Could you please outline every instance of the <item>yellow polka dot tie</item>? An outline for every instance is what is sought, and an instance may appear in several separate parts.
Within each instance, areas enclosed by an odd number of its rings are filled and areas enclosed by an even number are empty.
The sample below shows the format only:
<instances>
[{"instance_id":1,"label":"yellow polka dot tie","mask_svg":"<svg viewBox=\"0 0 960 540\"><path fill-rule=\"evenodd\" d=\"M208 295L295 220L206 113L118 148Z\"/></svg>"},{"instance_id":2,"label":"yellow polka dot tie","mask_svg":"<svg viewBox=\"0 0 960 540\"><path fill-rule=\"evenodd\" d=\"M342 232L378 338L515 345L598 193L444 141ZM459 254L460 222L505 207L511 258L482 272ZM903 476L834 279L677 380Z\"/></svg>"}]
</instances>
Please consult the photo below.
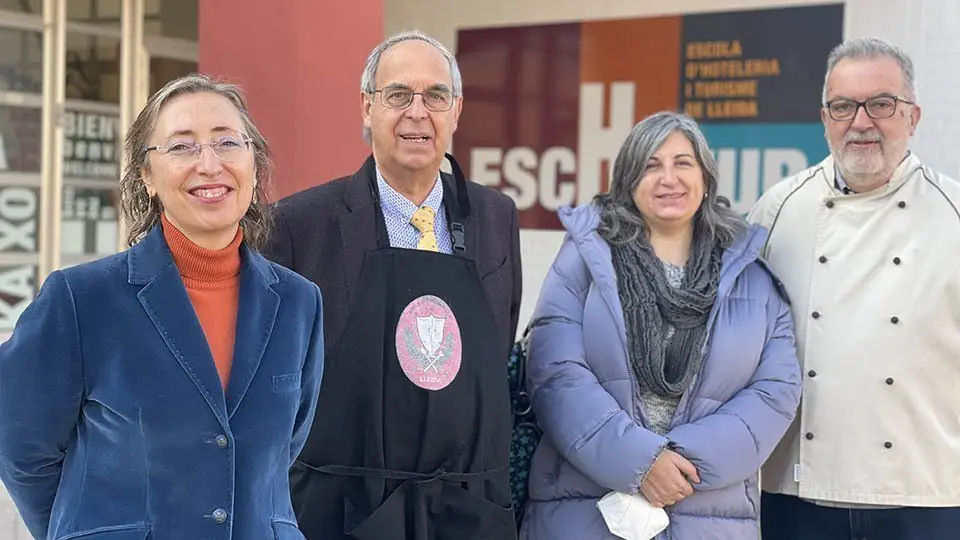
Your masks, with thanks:
<instances>
[{"instance_id":1,"label":"yellow polka dot tie","mask_svg":"<svg viewBox=\"0 0 960 540\"><path fill-rule=\"evenodd\" d=\"M435 211L426 205L417 209L411 220L411 224L421 232L421 237L417 245L417 249L438 252L438 247L436 235L434 231Z\"/></svg>"}]
</instances>

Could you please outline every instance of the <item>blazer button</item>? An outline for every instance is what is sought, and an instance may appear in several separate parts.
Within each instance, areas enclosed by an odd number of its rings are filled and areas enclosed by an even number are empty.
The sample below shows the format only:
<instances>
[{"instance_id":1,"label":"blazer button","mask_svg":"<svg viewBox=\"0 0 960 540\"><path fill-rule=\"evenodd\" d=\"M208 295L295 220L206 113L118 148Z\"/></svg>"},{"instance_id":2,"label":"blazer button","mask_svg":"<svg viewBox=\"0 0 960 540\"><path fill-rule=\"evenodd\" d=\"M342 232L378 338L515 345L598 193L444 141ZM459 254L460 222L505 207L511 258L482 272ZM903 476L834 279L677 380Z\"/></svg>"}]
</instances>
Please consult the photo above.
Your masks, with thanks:
<instances>
[{"instance_id":1,"label":"blazer button","mask_svg":"<svg viewBox=\"0 0 960 540\"><path fill-rule=\"evenodd\" d=\"M227 513L224 509L218 508L213 512L212 516L215 522L219 524L225 523L227 519Z\"/></svg>"},{"instance_id":2,"label":"blazer button","mask_svg":"<svg viewBox=\"0 0 960 540\"><path fill-rule=\"evenodd\" d=\"M901 264L901 260L899 257L895 257L893 258L893 262L896 266L897 265Z\"/></svg>"},{"instance_id":3,"label":"blazer button","mask_svg":"<svg viewBox=\"0 0 960 540\"><path fill-rule=\"evenodd\" d=\"M215 442L219 448L226 448L228 445L228 439L223 435L219 435L215 438Z\"/></svg>"},{"instance_id":4,"label":"blazer button","mask_svg":"<svg viewBox=\"0 0 960 540\"><path fill-rule=\"evenodd\" d=\"M887 385L892 385L894 384L894 380L892 377L888 377L885 381Z\"/></svg>"},{"instance_id":5,"label":"blazer button","mask_svg":"<svg viewBox=\"0 0 960 540\"><path fill-rule=\"evenodd\" d=\"M812 378L817 376L817 372L814 370L809 370L808 375L808 376Z\"/></svg>"},{"instance_id":6,"label":"blazer button","mask_svg":"<svg viewBox=\"0 0 960 540\"><path fill-rule=\"evenodd\" d=\"M821 255L818 260L819 260L820 263L826 263L828 259L827 258L826 256Z\"/></svg>"},{"instance_id":7,"label":"blazer button","mask_svg":"<svg viewBox=\"0 0 960 540\"><path fill-rule=\"evenodd\" d=\"M898 324L899 320L899 318L895 316L894 316L889 320L894 324Z\"/></svg>"},{"instance_id":8,"label":"blazer button","mask_svg":"<svg viewBox=\"0 0 960 540\"><path fill-rule=\"evenodd\" d=\"M807 432L805 436L806 439L809 440L813 440L814 438L814 434L811 432Z\"/></svg>"},{"instance_id":9,"label":"blazer button","mask_svg":"<svg viewBox=\"0 0 960 540\"><path fill-rule=\"evenodd\" d=\"M834 203L832 200L826 202L825 205L828 208L832 208L834 207Z\"/></svg>"},{"instance_id":10,"label":"blazer button","mask_svg":"<svg viewBox=\"0 0 960 540\"><path fill-rule=\"evenodd\" d=\"M820 317L820 313L818 311L814 311L811 315L814 319L818 319Z\"/></svg>"},{"instance_id":11,"label":"blazer button","mask_svg":"<svg viewBox=\"0 0 960 540\"><path fill-rule=\"evenodd\" d=\"M893 443L889 441L887 441L884 443L884 447L887 449L891 449L893 445Z\"/></svg>"},{"instance_id":12,"label":"blazer button","mask_svg":"<svg viewBox=\"0 0 960 540\"><path fill-rule=\"evenodd\" d=\"M899 201L897 204L898 207L902 209L906 207L906 202L904 201Z\"/></svg>"}]
</instances>

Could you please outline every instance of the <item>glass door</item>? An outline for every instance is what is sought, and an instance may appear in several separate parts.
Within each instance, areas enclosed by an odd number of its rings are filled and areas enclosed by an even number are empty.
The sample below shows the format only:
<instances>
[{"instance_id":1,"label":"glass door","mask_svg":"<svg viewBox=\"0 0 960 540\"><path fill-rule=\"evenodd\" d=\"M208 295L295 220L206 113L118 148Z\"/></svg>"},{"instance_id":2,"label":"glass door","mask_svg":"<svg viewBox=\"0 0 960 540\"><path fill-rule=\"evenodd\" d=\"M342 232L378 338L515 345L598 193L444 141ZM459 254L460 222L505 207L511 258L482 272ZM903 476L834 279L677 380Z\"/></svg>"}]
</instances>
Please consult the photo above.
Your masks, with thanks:
<instances>
[{"instance_id":1,"label":"glass door","mask_svg":"<svg viewBox=\"0 0 960 540\"><path fill-rule=\"evenodd\" d=\"M44 88L48 75L45 64L46 38L44 31L44 6L42 1L24 2L1 0L0 5L0 340L4 339L35 294L42 250L40 245L41 211L44 193L42 187L43 151L43 118Z\"/></svg>"},{"instance_id":2,"label":"glass door","mask_svg":"<svg viewBox=\"0 0 960 540\"><path fill-rule=\"evenodd\" d=\"M124 232L118 204L124 133L149 96L171 79L197 71L197 1L189 0L0 0L0 341L6 339L19 316L34 297L47 274L53 270L94 260L125 248Z\"/></svg>"}]
</instances>

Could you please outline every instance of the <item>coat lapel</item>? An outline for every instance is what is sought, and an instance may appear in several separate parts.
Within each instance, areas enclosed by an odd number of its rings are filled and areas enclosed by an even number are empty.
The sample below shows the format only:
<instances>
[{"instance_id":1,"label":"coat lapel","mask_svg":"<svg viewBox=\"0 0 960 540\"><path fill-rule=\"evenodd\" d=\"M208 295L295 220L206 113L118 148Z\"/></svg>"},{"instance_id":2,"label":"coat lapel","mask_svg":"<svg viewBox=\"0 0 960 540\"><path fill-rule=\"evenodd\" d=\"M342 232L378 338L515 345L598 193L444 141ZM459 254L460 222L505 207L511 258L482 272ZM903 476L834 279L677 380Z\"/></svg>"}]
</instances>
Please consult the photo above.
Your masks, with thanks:
<instances>
[{"instance_id":1,"label":"coat lapel","mask_svg":"<svg viewBox=\"0 0 960 540\"><path fill-rule=\"evenodd\" d=\"M377 208L369 187L371 179L375 177L375 163L371 155L360 170L349 182L346 188L344 199L348 212L340 217L339 222L343 256L343 281L346 285L348 306L352 304L366 252L377 248L376 215Z\"/></svg>"},{"instance_id":2,"label":"coat lapel","mask_svg":"<svg viewBox=\"0 0 960 540\"><path fill-rule=\"evenodd\" d=\"M230 378L226 394L227 416L232 418L256 373L273 330L280 304L280 296L271 288L278 280L277 275L263 257L255 253L244 245L242 249L242 260L235 344Z\"/></svg>"},{"instance_id":3,"label":"coat lapel","mask_svg":"<svg viewBox=\"0 0 960 540\"><path fill-rule=\"evenodd\" d=\"M224 396L221 383L205 336L172 257L158 225L139 243L129 251L128 282L145 286L138 293L138 299L171 353L203 396L224 428L228 429Z\"/></svg>"},{"instance_id":4,"label":"coat lapel","mask_svg":"<svg viewBox=\"0 0 960 540\"><path fill-rule=\"evenodd\" d=\"M479 220L475 214L471 213L466 220L464 225L466 238L465 239L466 249L465 256L476 261L480 260L478 251L480 246L479 237Z\"/></svg>"}]
</instances>

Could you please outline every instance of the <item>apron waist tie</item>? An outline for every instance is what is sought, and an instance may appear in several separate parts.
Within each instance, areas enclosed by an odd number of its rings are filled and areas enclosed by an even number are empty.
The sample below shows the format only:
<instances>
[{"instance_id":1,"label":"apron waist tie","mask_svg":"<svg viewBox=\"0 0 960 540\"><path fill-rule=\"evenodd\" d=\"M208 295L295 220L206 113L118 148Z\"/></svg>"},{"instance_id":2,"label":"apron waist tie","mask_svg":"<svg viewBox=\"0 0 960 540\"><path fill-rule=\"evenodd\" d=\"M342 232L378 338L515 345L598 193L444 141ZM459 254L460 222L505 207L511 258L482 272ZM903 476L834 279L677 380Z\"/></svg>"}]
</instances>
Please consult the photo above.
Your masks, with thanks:
<instances>
[{"instance_id":1,"label":"apron waist tie","mask_svg":"<svg viewBox=\"0 0 960 540\"><path fill-rule=\"evenodd\" d=\"M444 480L450 482L471 482L491 479L507 470L506 466L485 471L469 473L448 471L442 466L431 473L421 473L351 466L335 465L314 466L298 460L294 464L295 468L317 472L330 475L405 481L412 480L427 482L438 480Z\"/></svg>"}]
</instances>

